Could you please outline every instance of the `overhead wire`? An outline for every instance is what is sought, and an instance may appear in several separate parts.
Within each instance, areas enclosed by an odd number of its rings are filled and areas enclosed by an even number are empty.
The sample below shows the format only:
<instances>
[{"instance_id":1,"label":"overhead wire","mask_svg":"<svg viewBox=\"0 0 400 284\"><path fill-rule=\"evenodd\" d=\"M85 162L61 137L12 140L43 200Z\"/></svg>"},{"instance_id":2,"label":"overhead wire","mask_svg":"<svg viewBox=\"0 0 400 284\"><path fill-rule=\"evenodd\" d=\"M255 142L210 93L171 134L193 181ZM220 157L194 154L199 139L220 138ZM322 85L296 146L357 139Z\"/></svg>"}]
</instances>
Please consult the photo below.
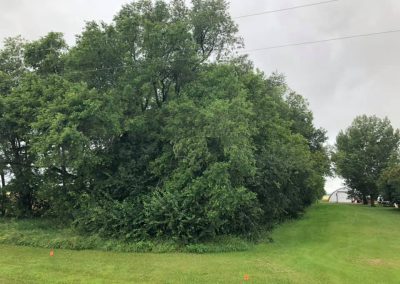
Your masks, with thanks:
<instances>
[{"instance_id":1,"label":"overhead wire","mask_svg":"<svg viewBox=\"0 0 400 284\"><path fill-rule=\"evenodd\" d=\"M290 7L273 10L269 10L261 12L249 14L242 15L233 17L233 19L239 19L251 17L256 16L273 13L280 12L297 9L314 6L326 4L339 1L341 0L328 0L330 1L325 1L307 4L294 6Z\"/></svg>"},{"instance_id":2,"label":"overhead wire","mask_svg":"<svg viewBox=\"0 0 400 284\"><path fill-rule=\"evenodd\" d=\"M334 41L351 39L355 38L366 37L375 36L385 34L397 33L400 32L400 29L395 29L393 30L389 30L377 32L368 33L360 34L345 36L331 38L312 41L309 41L293 43L283 44L279 45L269 46L261 48L250 49L241 51L241 53L255 52L260 51L267 50L276 49L295 46L307 45L321 43Z\"/></svg>"},{"instance_id":3,"label":"overhead wire","mask_svg":"<svg viewBox=\"0 0 400 284\"><path fill-rule=\"evenodd\" d=\"M367 37L380 35L385 34L397 33L400 32L400 29L396 29L394 30L388 30L384 31L353 35L345 36L330 38L311 41L305 41L301 42L289 43L285 44L268 46L260 48L258 48L243 50L242 53L261 51L266 50L283 48L287 47L305 45L321 43L333 41L350 39L354 38Z\"/></svg>"},{"instance_id":4,"label":"overhead wire","mask_svg":"<svg viewBox=\"0 0 400 284\"><path fill-rule=\"evenodd\" d=\"M329 1L324 1L313 3L308 4L300 5L284 8L274 10L270 10L257 13L241 15L239 16L232 17L232 19L238 19L256 16L273 13L280 12L297 9L326 4L334 2L338 2L341 0L327 0ZM35 50L39 51L43 51L54 50L53 48L44 48L40 49L40 48ZM68 51L70 49L68 48L64 48L64 51Z\"/></svg>"},{"instance_id":5,"label":"overhead wire","mask_svg":"<svg viewBox=\"0 0 400 284\"><path fill-rule=\"evenodd\" d=\"M376 36L384 34L399 33L400 29L393 29L395 30L390 30L352 35L336 37L318 40L310 41L299 42L289 43L277 45L267 46L262 48L246 49L237 49L237 52L241 54L269 50L291 47L329 42L357 38ZM295 6L273 10L270 10L257 13L249 14L233 17L233 19L238 19L250 17L279 12L309 7L326 4L334 2L338 2L341 0L331 0L325 1ZM71 73L79 72L79 73L103 71L104 70L113 70L131 68L131 66L125 66L121 66L98 68L94 69L78 70L68 71ZM53 50L51 49L43 49L46 50Z\"/></svg>"},{"instance_id":6,"label":"overhead wire","mask_svg":"<svg viewBox=\"0 0 400 284\"><path fill-rule=\"evenodd\" d=\"M308 41L295 43L284 44L280 45L270 46L262 48L251 49L237 50L237 52L242 54L267 50L277 49L289 47L314 44L327 42L357 38L376 36L386 34L399 33L400 29L395 29L393 30L389 30L377 32L368 33L352 35L325 39L312 41ZM116 66L114 67L109 67L92 69L67 71L67 73L76 73L95 72L99 71L112 70L132 68L132 66Z\"/></svg>"}]
</instances>

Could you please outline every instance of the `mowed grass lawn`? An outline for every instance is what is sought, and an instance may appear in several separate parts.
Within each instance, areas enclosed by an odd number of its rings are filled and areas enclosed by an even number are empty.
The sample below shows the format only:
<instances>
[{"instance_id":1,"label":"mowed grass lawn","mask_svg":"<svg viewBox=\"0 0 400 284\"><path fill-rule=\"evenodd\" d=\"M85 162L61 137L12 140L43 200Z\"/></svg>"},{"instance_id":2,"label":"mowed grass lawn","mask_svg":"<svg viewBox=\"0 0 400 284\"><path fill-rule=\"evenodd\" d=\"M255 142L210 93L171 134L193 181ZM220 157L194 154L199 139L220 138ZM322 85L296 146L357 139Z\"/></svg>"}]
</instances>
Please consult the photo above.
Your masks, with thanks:
<instances>
[{"instance_id":1,"label":"mowed grass lawn","mask_svg":"<svg viewBox=\"0 0 400 284\"><path fill-rule=\"evenodd\" d=\"M278 227L272 234L274 242L258 244L248 251L231 253L205 254L170 253L161 254L145 253L120 253L92 251L55 250L55 257L49 257L49 249L43 249L0 245L0 283L400 283L400 212L391 208L372 208L359 205L341 205L317 204L309 209L302 219L286 223ZM242 280L246 273L249 277L248 281Z\"/></svg>"}]
</instances>

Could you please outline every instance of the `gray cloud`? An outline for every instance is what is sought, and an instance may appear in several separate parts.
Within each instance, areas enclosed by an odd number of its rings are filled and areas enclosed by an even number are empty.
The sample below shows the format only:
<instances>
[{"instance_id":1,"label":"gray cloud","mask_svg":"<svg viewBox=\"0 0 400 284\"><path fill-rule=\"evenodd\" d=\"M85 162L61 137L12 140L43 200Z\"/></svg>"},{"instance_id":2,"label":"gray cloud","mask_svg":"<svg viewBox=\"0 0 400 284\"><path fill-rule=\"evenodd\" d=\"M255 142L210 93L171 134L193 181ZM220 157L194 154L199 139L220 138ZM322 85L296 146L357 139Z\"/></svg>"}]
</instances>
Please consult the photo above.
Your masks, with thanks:
<instances>
[{"instance_id":1,"label":"gray cloud","mask_svg":"<svg viewBox=\"0 0 400 284\"><path fill-rule=\"evenodd\" d=\"M307 98L314 113L316 124L328 130L329 140L333 145L337 133L350 125L355 116L362 114L375 115L389 118L395 127L400 128L400 79L400 58L398 54L400 47L400 33L308 45L284 48L250 53L250 58L254 61L256 66L268 73L277 70L286 74L289 86ZM248 49L331 38L342 36L391 30L400 28L400 2L395 0L375 1L344 0L328 4L238 20L241 34L244 38ZM231 1L231 10L233 15L241 15L255 11L270 10L299 5L299 1L235 1ZM340 186L342 181L336 178L328 181L325 189L329 192Z\"/></svg>"},{"instance_id":2,"label":"gray cloud","mask_svg":"<svg viewBox=\"0 0 400 284\"><path fill-rule=\"evenodd\" d=\"M314 113L316 124L328 130L329 140L333 144L339 130L348 127L356 115L365 114L375 114L381 117L387 116L396 128L400 128L400 82L399 78L400 72L400 33L384 35L270 50L249 53L255 65L267 74L277 70L285 74L290 87L307 98ZM289 43L317 40L342 36L396 29L400 28L400 2L396 0L343 0L328 4L241 19L237 19L247 49L251 49ZM122 5L131 1L121 0L108 1L104 0L18 0L8 1L2 0L0 4L0 38L20 34L28 40L36 39L50 31L59 31L64 33L69 44L73 44L75 35L81 32L85 20L102 20L109 22ZM232 0L230 9L233 16L238 16L276 9L312 3L317 1L283 0ZM330 180L327 185L327 191L331 191L340 184L340 180Z\"/></svg>"},{"instance_id":3,"label":"gray cloud","mask_svg":"<svg viewBox=\"0 0 400 284\"><path fill-rule=\"evenodd\" d=\"M29 40L37 39L51 31L63 32L68 43L73 44L75 39L75 35L81 32L85 22L92 20L110 22L122 5L131 1L125 0L115 0L111 1L101 0L34 0L14 0L12 1L0 0L0 37L3 38L20 34L25 38Z\"/></svg>"}]
</instances>

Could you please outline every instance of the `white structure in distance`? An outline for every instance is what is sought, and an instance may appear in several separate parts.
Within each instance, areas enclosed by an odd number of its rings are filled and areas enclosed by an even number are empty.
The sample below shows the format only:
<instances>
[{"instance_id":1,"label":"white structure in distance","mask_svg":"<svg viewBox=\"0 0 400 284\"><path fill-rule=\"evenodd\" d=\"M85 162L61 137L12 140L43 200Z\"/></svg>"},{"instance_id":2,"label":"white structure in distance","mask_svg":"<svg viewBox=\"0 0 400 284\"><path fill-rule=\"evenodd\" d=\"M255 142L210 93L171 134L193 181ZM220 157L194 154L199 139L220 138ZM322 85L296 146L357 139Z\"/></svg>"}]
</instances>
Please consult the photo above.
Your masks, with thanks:
<instances>
[{"instance_id":1,"label":"white structure in distance","mask_svg":"<svg viewBox=\"0 0 400 284\"><path fill-rule=\"evenodd\" d=\"M348 193L348 189L349 190L347 187L343 187L341 188L340 188L331 193L329 197L329 203L352 203L352 201Z\"/></svg>"}]
</instances>

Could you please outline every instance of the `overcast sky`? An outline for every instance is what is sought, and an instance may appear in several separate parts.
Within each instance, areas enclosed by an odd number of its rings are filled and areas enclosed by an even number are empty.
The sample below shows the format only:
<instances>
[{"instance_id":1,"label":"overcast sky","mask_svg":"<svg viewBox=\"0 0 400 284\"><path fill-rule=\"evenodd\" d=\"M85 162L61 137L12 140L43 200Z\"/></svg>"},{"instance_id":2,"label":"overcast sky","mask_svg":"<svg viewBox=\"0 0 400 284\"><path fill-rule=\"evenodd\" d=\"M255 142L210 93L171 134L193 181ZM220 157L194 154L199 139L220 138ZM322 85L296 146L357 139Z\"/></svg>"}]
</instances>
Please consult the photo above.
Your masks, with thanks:
<instances>
[{"instance_id":1,"label":"overcast sky","mask_svg":"<svg viewBox=\"0 0 400 284\"><path fill-rule=\"evenodd\" d=\"M395 127L400 128L400 32L375 36L253 52L249 53L256 66L267 74L276 71L284 73L291 88L306 97L314 114L316 125L325 128L328 132L330 142L332 145L339 130L348 127L355 116L362 114L387 116ZM400 0L341 0L336 2L293 10L237 19L241 35L245 40L246 49L254 49L278 45L390 30L400 29ZM25 39L34 40L51 31L63 32L68 43L72 45L75 39L75 35L81 32L86 20L102 20L109 23L122 5L131 1L118 0L0 0L0 39L21 34ZM233 17L307 4L321 2L321 0L232 0L230 10ZM326 191L330 192L340 186L340 179L332 179L327 182Z\"/></svg>"}]
</instances>

